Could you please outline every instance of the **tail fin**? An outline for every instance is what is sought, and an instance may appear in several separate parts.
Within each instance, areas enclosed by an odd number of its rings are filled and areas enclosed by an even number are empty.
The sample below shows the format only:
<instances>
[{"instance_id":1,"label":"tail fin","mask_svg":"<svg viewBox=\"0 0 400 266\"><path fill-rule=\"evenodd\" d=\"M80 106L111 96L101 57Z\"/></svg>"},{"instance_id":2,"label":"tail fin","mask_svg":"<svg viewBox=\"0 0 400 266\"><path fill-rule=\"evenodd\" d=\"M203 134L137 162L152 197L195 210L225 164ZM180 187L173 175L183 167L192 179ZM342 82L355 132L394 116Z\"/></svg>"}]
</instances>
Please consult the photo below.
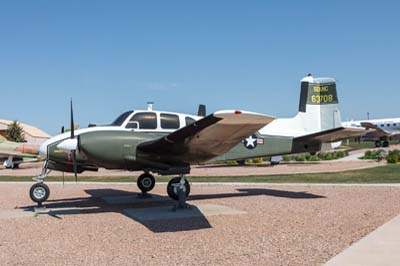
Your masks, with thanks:
<instances>
[{"instance_id":1,"label":"tail fin","mask_svg":"<svg viewBox=\"0 0 400 266\"><path fill-rule=\"evenodd\" d=\"M336 80L332 78L314 78L310 75L301 80L301 89L299 109L298 117L303 128L307 132L317 132L332 129L341 126L341 118L339 108L339 102L336 87Z\"/></svg>"},{"instance_id":2,"label":"tail fin","mask_svg":"<svg viewBox=\"0 0 400 266\"><path fill-rule=\"evenodd\" d=\"M198 110L198 114L196 115L203 117L207 116L206 115L206 105L200 104Z\"/></svg>"}]
</instances>

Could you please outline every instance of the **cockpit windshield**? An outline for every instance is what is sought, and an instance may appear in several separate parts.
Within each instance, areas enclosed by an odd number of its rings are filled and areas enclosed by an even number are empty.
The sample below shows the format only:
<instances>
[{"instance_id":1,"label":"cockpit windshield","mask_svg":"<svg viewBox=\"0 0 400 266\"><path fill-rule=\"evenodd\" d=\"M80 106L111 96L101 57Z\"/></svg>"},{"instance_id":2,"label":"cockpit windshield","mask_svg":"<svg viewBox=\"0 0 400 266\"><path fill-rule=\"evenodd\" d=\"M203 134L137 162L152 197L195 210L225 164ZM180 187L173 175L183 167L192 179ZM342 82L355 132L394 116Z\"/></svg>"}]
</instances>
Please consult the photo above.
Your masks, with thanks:
<instances>
[{"instance_id":1,"label":"cockpit windshield","mask_svg":"<svg viewBox=\"0 0 400 266\"><path fill-rule=\"evenodd\" d=\"M115 120L110 126L121 126L125 121L133 112L134 111L128 111L122 114L116 119Z\"/></svg>"}]
</instances>

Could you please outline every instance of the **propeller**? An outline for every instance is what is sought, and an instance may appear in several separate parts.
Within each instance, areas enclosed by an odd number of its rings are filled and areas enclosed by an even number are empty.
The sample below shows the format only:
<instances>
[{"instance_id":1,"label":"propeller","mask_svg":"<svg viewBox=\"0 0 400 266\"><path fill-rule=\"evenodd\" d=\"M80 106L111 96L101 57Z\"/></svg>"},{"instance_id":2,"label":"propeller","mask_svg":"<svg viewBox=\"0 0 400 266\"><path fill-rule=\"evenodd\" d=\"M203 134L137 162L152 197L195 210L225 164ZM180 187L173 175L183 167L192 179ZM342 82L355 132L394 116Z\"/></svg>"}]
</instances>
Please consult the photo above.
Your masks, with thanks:
<instances>
[{"instance_id":1,"label":"propeller","mask_svg":"<svg viewBox=\"0 0 400 266\"><path fill-rule=\"evenodd\" d=\"M75 139L75 129L73 111L73 102L71 97L70 106L70 118L71 118L70 122L70 126L71 130L70 129L71 136L70 134L70 139ZM77 169L76 152L76 148L72 150L71 149L71 154L73 166L73 169L75 177L75 181L77 182Z\"/></svg>"},{"instance_id":2,"label":"propeller","mask_svg":"<svg viewBox=\"0 0 400 266\"><path fill-rule=\"evenodd\" d=\"M76 153L78 149L79 152L79 136L75 137L75 128L73 110L73 104L72 99L71 97L70 106L70 138L66 139L56 146L59 148L67 152L70 154L73 167L73 171L75 176L75 180L77 183L77 174L78 170L77 161L77 157Z\"/></svg>"}]
</instances>

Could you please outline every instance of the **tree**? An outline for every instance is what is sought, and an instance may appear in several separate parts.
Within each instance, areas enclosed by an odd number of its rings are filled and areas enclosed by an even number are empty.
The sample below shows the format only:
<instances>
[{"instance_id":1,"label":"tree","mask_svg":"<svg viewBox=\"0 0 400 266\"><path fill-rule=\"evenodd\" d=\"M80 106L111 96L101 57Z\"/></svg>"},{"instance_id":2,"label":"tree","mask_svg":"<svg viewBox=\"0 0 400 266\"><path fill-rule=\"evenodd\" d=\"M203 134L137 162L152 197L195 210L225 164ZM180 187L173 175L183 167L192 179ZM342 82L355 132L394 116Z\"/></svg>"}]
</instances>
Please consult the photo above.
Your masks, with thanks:
<instances>
[{"instance_id":1,"label":"tree","mask_svg":"<svg viewBox=\"0 0 400 266\"><path fill-rule=\"evenodd\" d=\"M15 142L25 142L25 138L23 130L19 123L17 121L13 121L8 127L5 133L6 137L7 140Z\"/></svg>"}]
</instances>

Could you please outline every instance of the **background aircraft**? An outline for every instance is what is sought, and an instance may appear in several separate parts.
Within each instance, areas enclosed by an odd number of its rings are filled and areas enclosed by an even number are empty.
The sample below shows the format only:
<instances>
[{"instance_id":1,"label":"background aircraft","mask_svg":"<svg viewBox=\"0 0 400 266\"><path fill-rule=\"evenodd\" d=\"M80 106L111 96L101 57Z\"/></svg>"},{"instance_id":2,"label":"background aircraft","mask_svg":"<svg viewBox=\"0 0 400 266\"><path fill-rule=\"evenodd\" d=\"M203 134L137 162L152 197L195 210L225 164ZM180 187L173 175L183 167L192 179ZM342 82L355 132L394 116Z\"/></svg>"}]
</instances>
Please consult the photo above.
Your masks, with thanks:
<instances>
[{"instance_id":1,"label":"background aircraft","mask_svg":"<svg viewBox=\"0 0 400 266\"><path fill-rule=\"evenodd\" d=\"M375 147L389 147L389 139L400 139L400 118L385 118L383 119L353 121L343 122L343 125L347 127L362 128L370 129L362 138L363 140L370 141L375 141Z\"/></svg>"},{"instance_id":2,"label":"background aircraft","mask_svg":"<svg viewBox=\"0 0 400 266\"><path fill-rule=\"evenodd\" d=\"M315 153L322 150L335 148L338 141L349 138L361 135L366 131L360 128L342 127L335 79L331 78L314 78L310 75L301 80L301 88L299 108L298 114L292 118L276 119L252 135L249 136L227 153L214 159L213 161L220 161L235 160L240 161L245 159L272 156L272 157L287 154L303 153L304 152Z\"/></svg>"},{"instance_id":3,"label":"background aircraft","mask_svg":"<svg viewBox=\"0 0 400 266\"><path fill-rule=\"evenodd\" d=\"M19 165L24 162L24 158L31 159L39 159L39 145L12 142L4 140L0 140L0 160L6 168L18 168Z\"/></svg>"}]
</instances>

